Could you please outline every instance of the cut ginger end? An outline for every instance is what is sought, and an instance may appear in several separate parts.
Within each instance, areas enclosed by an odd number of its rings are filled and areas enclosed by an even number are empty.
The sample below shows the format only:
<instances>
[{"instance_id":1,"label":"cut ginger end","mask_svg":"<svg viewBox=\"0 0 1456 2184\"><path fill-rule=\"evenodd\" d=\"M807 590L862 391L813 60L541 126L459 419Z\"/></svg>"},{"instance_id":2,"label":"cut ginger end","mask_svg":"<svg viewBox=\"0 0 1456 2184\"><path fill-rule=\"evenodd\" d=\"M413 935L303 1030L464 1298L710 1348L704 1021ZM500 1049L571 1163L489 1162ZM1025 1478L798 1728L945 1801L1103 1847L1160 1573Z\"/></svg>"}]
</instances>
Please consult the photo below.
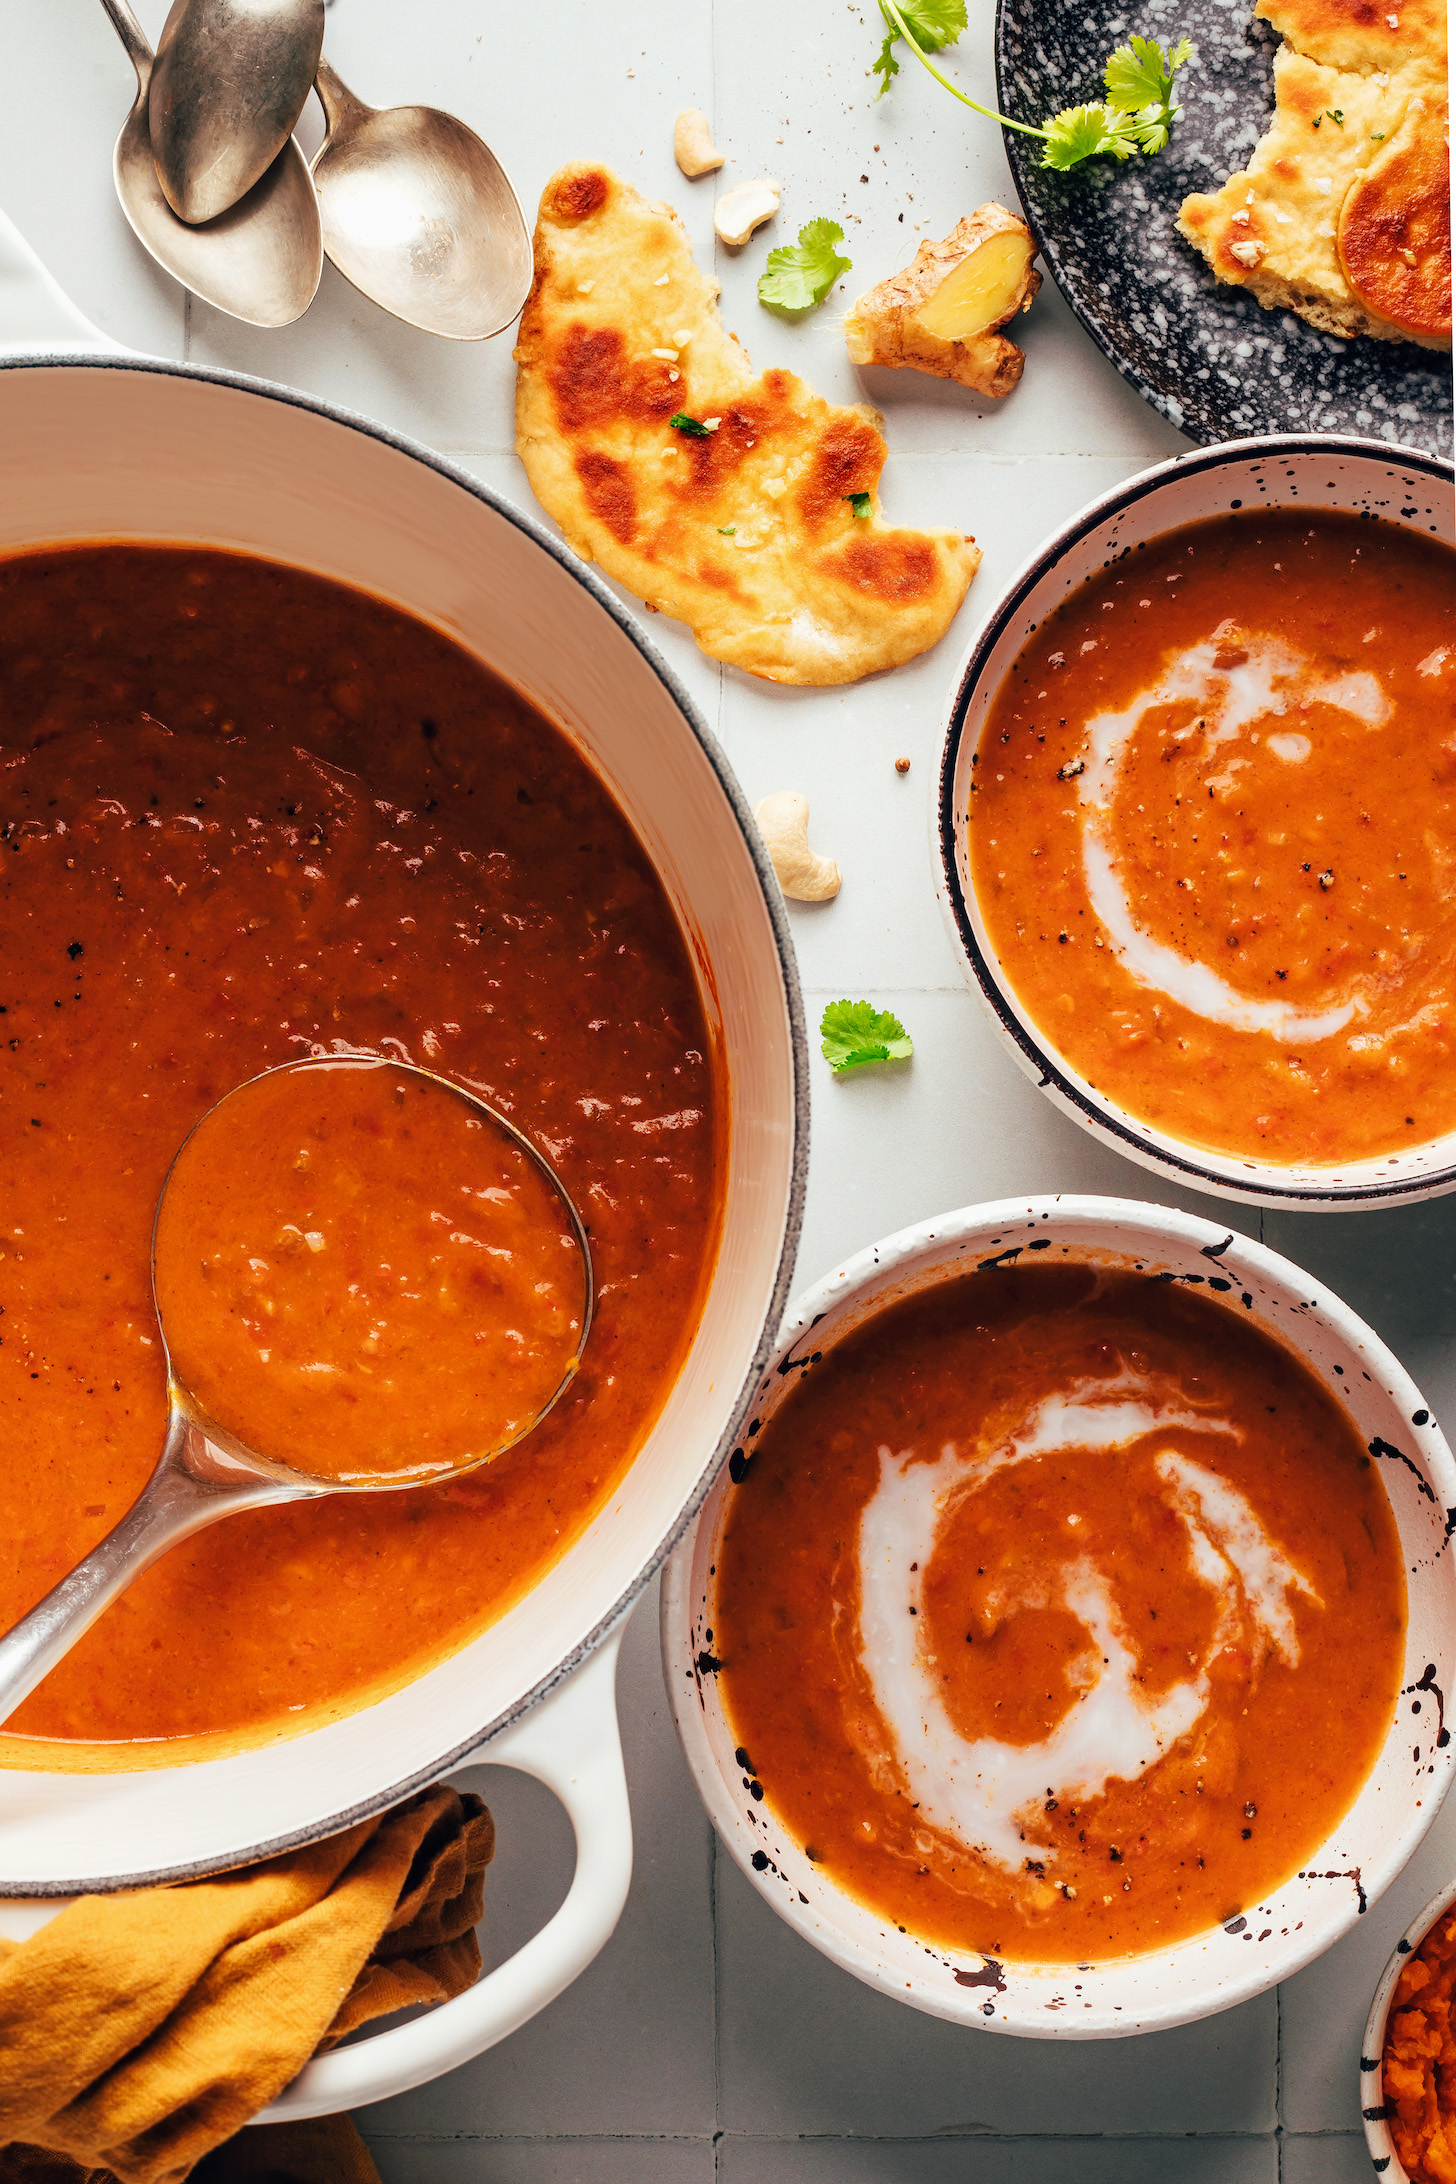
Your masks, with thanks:
<instances>
[{"instance_id":1,"label":"cut ginger end","mask_svg":"<svg viewBox=\"0 0 1456 2184\"><path fill-rule=\"evenodd\" d=\"M964 259L913 314L921 327L933 336L950 341L964 341L1001 326L1021 302L1033 249L1030 236L1008 228L992 235Z\"/></svg>"},{"instance_id":2,"label":"cut ginger end","mask_svg":"<svg viewBox=\"0 0 1456 2184\"><path fill-rule=\"evenodd\" d=\"M1018 383L1024 363L1022 351L999 330L1019 311L1028 307L1041 282L1033 267L1034 239L1024 221L993 202L960 221L945 239L921 244L911 265L859 296L845 319L845 337L851 359L858 365L910 369L945 378L992 398L1004 397Z\"/></svg>"}]
</instances>

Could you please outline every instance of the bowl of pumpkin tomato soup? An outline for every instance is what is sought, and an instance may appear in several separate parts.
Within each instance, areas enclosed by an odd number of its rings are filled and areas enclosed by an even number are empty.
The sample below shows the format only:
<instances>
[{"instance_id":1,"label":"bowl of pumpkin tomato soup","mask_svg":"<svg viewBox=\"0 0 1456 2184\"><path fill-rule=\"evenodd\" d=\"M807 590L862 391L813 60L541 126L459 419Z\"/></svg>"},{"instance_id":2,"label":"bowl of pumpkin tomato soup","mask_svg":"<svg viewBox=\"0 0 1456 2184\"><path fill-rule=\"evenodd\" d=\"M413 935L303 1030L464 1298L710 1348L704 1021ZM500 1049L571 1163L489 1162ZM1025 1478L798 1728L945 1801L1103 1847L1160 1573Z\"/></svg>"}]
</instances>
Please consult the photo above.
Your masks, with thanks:
<instances>
[{"instance_id":1,"label":"bowl of pumpkin tomato soup","mask_svg":"<svg viewBox=\"0 0 1456 2184\"><path fill-rule=\"evenodd\" d=\"M1015 578L970 654L951 702L936 819L940 894L975 986L1012 1052L1057 1106L1130 1158L1210 1190L1259 1203L1346 1207L1430 1196L1456 1187L1456 817L1456 509L1450 463L1355 440L1253 440L1180 458L1128 482L1075 517Z\"/></svg>"},{"instance_id":2,"label":"bowl of pumpkin tomato soup","mask_svg":"<svg viewBox=\"0 0 1456 2184\"><path fill-rule=\"evenodd\" d=\"M841 1266L792 1308L737 1449L669 1571L661 1609L667 1680L686 1754L720 1836L769 1904L826 1955L868 1983L935 2016L1018 2035L1096 2038L1165 2027L1226 2008L1288 1976L1364 1917L1429 1827L1452 1775L1443 1711L1456 1656L1456 1578L1449 1546L1456 1466L1428 1407L1395 1358L1341 1301L1273 1251L1191 1215L1108 1198L1047 1198L972 1207L900 1232Z\"/></svg>"}]
</instances>

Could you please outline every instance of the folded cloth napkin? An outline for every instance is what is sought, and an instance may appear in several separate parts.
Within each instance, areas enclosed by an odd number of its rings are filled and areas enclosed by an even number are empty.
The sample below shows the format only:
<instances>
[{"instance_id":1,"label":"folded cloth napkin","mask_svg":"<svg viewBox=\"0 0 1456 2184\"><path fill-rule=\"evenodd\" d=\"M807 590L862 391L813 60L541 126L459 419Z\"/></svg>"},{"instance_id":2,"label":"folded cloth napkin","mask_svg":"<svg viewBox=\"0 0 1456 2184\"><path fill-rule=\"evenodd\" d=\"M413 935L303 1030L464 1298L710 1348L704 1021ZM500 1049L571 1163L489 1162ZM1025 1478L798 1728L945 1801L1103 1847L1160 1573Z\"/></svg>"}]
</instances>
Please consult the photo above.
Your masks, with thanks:
<instances>
[{"instance_id":1,"label":"folded cloth napkin","mask_svg":"<svg viewBox=\"0 0 1456 2184\"><path fill-rule=\"evenodd\" d=\"M177 2184L281 2091L311 2057L370 2018L462 1993L479 1976L478 1922L495 1830L481 1800L437 1785L383 1815L304 1848L207 1881L79 1899L23 1944L0 1941L0 2148L18 2144L71 2155L82 2169L109 2171L124 2184ZM222 2170L218 2175L266 2175L268 2171Z\"/></svg>"},{"instance_id":2,"label":"folded cloth napkin","mask_svg":"<svg viewBox=\"0 0 1456 2184\"><path fill-rule=\"evenodd\" d=\"M193 2184L380 2184L378 2172L363 2141L347 2115L246 2130L206 2156L192 2173ZM118 2184L114 2172L76 2163L70 2156L21 2145L0 2149L0 2184Z\"/></svg>"}]
</instances>

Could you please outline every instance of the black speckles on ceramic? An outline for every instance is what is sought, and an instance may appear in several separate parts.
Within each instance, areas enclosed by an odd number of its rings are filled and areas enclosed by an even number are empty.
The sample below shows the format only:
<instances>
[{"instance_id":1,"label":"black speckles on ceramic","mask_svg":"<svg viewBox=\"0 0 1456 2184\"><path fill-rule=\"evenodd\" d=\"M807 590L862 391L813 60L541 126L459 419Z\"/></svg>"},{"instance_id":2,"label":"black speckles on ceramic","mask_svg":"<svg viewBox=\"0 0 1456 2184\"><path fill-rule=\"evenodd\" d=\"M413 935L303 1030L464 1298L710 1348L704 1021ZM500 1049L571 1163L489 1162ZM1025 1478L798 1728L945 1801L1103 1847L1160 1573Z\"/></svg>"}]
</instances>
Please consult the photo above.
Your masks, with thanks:
<instances>
[{"instance_id":1,"label":"black speckles on ceramic","mask_svg":"<svg viewBox=\"0 0 1456 2184\"><path fill-rule=\"evenodd\" d=\"M969 2029L1064 2040L1123 2036L1186 2022L1245 2000L1287 1977L1344 1934L1375 1904L1425 1834L1456 1771L1456 1748L1445 1726L1445 1698L1456 1680L1456 1572L1449 1549L1456 1464L1427 1403L1376 1335L1304 1272L1226 1225L1139 1202L1066 1196L1001 1202L950 1212L882 1239L838 1267L788 1309L776 1354L762 1373L740 1446L747 1447L809 1373L867 1319L910 1294L950 1279L993 1284L1034 1252L1116 1266L1205 1288L1215 1308L1248 1315L1308 1362L1379 1460L1381 1474L1407 1562L1408 1621L1404 1689L1373 1772L1341 1825L1268 1900L1232 1909L1223 1925L1158 1953L1077 1966L1029 1965L948 1951L887 1921L839 1889L813 1850L779 1825L772 1797L724 1708L716 1611L717 1542L734 1496L758 1492L758 1473L723 1474L665 1574L660 1613L669 1700L688 1761L721 1841L775 1912L832 1960L890 1998Z\"/></svg>"},{"instance_id":2,"label":"black speckles on ceramic","mask_svg":"<svg viewBox=\"0 0 1456 2184\"><path fill-rule=\"evenodd\" d=\"M1248 160L1273 107L1272 62L1278 35L1254 18L1249 0L1170 0L1102 14L1083 0L999 0L996 42L998 96L1003 112L1031 121L1102 94L1102 67L1114 44L1136 31L1170 44L1187 34L1196 51L1176 80L1183 113L1167 149L1154 159L1094 160L1064 176L1039 167L1039 141L1003 131L1015 184L1045 265L1079 319L1122 375L1176 426L1204 444L1275 431L1360 435L1444 455L1453 449L1451 356L1405 343L1338 339L1284 310L1265 311L1248 291L1221 283L1176 229L1178 207L1189 192L1215 190Z\"/></svg>"}]
</instances>

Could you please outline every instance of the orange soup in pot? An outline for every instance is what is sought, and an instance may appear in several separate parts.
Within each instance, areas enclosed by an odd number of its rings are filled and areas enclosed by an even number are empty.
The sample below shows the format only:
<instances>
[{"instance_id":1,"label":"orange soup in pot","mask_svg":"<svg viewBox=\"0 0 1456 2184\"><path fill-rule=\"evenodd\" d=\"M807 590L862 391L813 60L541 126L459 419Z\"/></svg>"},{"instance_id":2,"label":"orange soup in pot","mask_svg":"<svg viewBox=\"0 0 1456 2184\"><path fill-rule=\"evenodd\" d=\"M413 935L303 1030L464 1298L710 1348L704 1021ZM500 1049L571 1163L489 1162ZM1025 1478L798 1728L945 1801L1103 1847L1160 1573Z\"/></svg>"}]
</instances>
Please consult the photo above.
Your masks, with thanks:
<instances>
[{"instance_id":1,"label":"orange soup in pot","mask_svg":"<svg viewBox=\"0 0 1456 2184\"><path fill-rule=\"evenodd\" d=\"M1072 593L1029 639L990 706L973 762L968 854L991 954L1040 1033L1086 1082L1143 1121L1192 1145L1284 1164L1331 1165L1407 1149L1456 1129L1456 557L1445 545L1375 520L1290 510L1240 513L1171 533L1114 563Z\"/></svg>"},{"instance_id":2,"label":"orange soup in pot","mask_svg":"<svg viewBox=\"0 0 1456 2184\"><path fill-rule=\"evenodd\" d=\"M1398 1533L1374 1463L1336 1401L1298 1360L1232 1308L1145 1275L1067 1264L955 1277L878 1312L823 1355L764 1426L732 1490L718 1547L712 1637L725 1709L755 1789L827 1877L884 1918L937 1944L1025 1962L1086 1962L1161 1948L1252 1910L1326 1840L1356 1797L1386 1738L1403 1671L1406 1600Z\"/></svg>"},{"instance_id":3,"label":"orange soup in pot","mask_svg":"<svg viewBox=\"0 0 1456 2184\"><path fill-rule=\"evenodd\" d=\"M20 1618L120 1519L148 1477L166 1431L168 1384L148 1265L154 1207L177 1148L219 1098L275 1063L329 1053L415 1063L460 1081L505 1114L548 1157L588 1226L597 1310L579 1373L539 1428L483 1468L433 1487L336 1496L237 1515L178 1545L141 1576L24 1703L0 1740L8 1766L156 1764L319 1722L401 1685L477 1635L561 1556L608 1500L654 1423L692 1338L718 1244L722 1172L720 1061L687 941L649 859L611 795L563 733L454 642L381 601L286 567L202 549L111 545L0 559L0 1629ZM265 1239L276 1254L293 1228L328 1230L299 1205Z\"/></svg>"}]
</instances>

